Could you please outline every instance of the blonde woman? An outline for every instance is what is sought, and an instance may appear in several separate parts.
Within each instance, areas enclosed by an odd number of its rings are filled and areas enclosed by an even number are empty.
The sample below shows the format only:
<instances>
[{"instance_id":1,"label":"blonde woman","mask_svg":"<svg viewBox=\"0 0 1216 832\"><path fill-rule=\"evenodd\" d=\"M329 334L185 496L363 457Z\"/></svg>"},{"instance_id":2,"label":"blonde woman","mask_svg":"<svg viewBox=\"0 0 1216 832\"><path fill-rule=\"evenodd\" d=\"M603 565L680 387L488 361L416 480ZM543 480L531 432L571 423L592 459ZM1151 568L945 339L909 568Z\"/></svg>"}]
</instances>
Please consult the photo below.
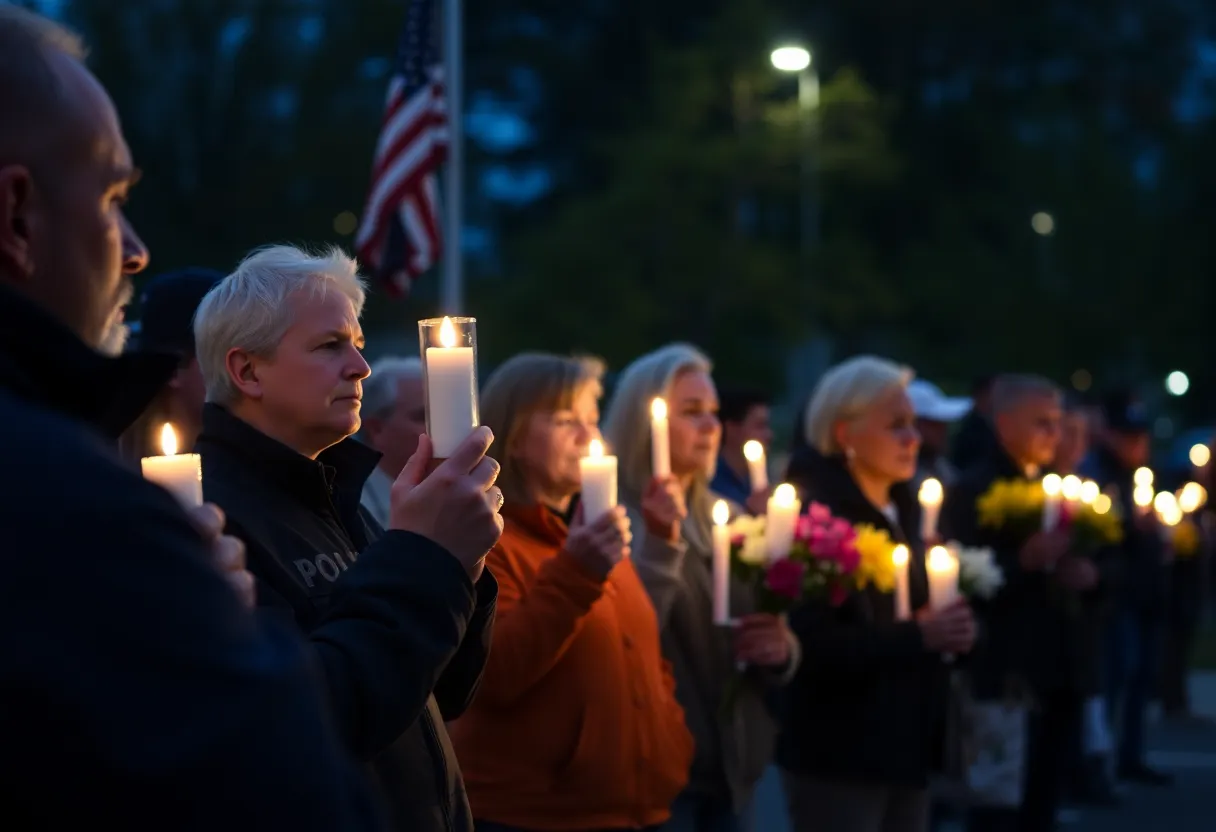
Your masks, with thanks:
<instances>
[{"instance_id":1,"label":"blonde woman","mask_svg":"<svg viewBox=\"0 0 1216 832\"><path fill-rule=\"evenodd\" d=\"M664 654L673 666L678 696L697 746L687 789L674 804L668 832L738 832L747 829L752 791L772 756L774 728L762 702L766 686L787 681L798 663L798 644L779 617L751 613L752 597L740 584L732 587L732 611L740 622L733 632L714 626L712 613L711 516L712 496L707 485L719 451L718 399L708 358L691 346L676 343L638 359L622 373L605 424L605 434L620 460L620 500L629 510L633 532L633 559L658 616ZM650 407L657 396L668 403L671 476L660 480L651 475ZM746 665L748 677L742 694L730 708L723 707L723 695L740 662Z\"/></svg>"},{"instance_id":2,"label":"blonde woman","mask_svg":"<svg viewBox=\"0 0 1216 832\"><path fill-rule=\"evenodd\" d=\"M663 660L655 612L630 558L631 526L620 506L595 517L587 517L575 499L581 487L580 460L598 435L601 362L535 353L512 357L489 378L482 396L482 417L497 437L491 450L503 466L497 482L505 497L503 537L486 558L499 586L497 620L478 698L451 729L479 832L507 832L651 829L668 820L671 804L686 784L694 746L673 691L672 671Z\"/></svg>"}]
</instances>

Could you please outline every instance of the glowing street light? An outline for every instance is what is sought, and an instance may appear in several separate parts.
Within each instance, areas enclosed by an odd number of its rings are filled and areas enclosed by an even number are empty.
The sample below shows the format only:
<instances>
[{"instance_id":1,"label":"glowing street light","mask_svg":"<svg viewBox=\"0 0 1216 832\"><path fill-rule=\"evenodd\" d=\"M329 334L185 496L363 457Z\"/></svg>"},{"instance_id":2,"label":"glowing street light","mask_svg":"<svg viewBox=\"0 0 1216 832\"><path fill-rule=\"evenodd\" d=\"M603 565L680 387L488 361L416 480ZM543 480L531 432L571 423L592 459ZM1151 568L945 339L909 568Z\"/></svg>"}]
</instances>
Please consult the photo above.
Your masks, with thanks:
<instances>
[{"instance_id":1,"label":"glowing street light","mask_svg":"<svg viewBox=\"0 0 1216 832\"><path fill-rule=\"evenodd\" d=\"M1175 370L1166 377L1166 388L1169 393L1174 396L1183 396L1189 389L1190 382L1188 376L1184 372Z\"/></svg>"},{"instance_id":2,"label":"glowing street light","mask_svg":"<svg viewBox=\"0 0 1216 832\"><path fill-rule=\"evenodd\" d=\"M778 47L772 51L770 58L772 64L775 69L785 72L801 72L810 66L812 59L810 52L802 46L791 46Z\"/></svg>"},{"instance_id":3,"label":"glowing street light","mask_svg":"<svg viewBox=\"0 0 1216 832\"><path fill-rule=\"evenodd\" d=\"M1046 236L1051 235L1054 231L1055 224L1053 216L1049 213L1040 211L1032 215L1031 220L1032 229L1038 234L1042 236Z\"/></svg>"}]
</instances>

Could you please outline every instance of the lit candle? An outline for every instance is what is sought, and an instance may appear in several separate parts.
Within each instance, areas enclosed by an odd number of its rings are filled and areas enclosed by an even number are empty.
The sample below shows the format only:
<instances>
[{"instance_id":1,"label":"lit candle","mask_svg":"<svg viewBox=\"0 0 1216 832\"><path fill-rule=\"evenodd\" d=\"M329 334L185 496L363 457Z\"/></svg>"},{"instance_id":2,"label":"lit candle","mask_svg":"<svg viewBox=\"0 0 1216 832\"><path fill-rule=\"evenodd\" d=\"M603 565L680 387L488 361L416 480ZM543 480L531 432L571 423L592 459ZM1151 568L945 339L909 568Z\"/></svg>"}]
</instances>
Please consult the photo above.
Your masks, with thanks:
<instances>
[{"instance_id":1,"label":"lit candle","mask_svg":"<svg viewBox=\"0 0 1216 832\"><path fill-rule=\"evenodd\" d=\"M908 576L909 552L907 546L900 544L894 547L892 558L895 569L895 616L897 621L905 621L911 618L909 587Z\"/></svg>"},{"instance_id":2,"label":"lit candle","mask_svg":"<svg viewBox=\"0 0 1216 832\"><path fill-rule=\"evenodd\" d=\"M1136 485L1133 491L1133 501L1137 509L1137 513L1142 516L1148 515L1152 510L1155 497L1153 486L1150 484L1144 484Z\"/></svg>"},{"instance_id":3,"label":"lit candle","mask_svg":"<svg viewBox=\"0 0 1216 832\"><path fill-rule=\"evenodd\" d=\"M1195 482L1187 482L1177 494L1179 506L1184 513L1193 514L1206 504L1207 493L1203 486Z\"/></svg>"},{"instance_id":4,"label":"lit candle","mask_svg":"<svg viewBox=\"0 0 1216 832\"><path fill-rule=\"evenodd\" d=\"M1042 531L1047 532L1055 530L1059 523L1061 511L1061 503L1062 481L1058 475L1053 473L1045 476L1042 481L1042 488L1045 496L1042 517Z\"/></svg>"},{"instance_id":5,"label":"lit candle","mask_svg":"<svg viewBox=\"0 0 1216 832\"><path fill-rule=\"evenodd\" d=\"M935 478L928 478L921 484L918 494L918 498L922 511L921 534L923 540L932 541L936 539L938 519L943 497L943 490L941 482Z\"/></svg>"},{"instance_id":6,"label":"lit candle","mask_svg":"<svg viewBox=\"0 0 1216 832\"><path fill-rule=\"evenodd\" d=\"M617 486L618 470L618 460L616 456L605 455L602 440L592 439L589 446L588 455L580 459L581 500L584 520L588 523L593 523L618 504L618 490Z\"/></svg>"},{"instance_id":7,"label":"lit candle","mask_svg":"<svg viewBox=\"0 0 1216 832\"><path fill-rule=\"evenodd\" d=\"M148 480L156 483L172 493L185 507L196 507L203 504L201 458L199 454L177 454L177 437L171 425L166 423L162 430L161 440L163 455L143 458L141 464L143 476Z\"/></svg>"},{"instance_id":8,"label":"lit candle","mask_svg":"<svg viewBox=\"0 0 1216 832\"><path fill-rule=\"evenodd\" d=\"M1145 486L1154 486L1155 477L1154 472L1150 469L1146 467L1139 467L1134 473L1133 479L1134 485L1138 487Z\"/></svg>"},{"instance_id":9,"label":"lit candle","mask_svg":"<svg viewBox=\"0 0 1216 832\"><path fill-rule=\"evenodd\" d=\"M926 565L929 583L929 597L931 610L939 611L955 603L959 596L958 584L959 580L959 562L945 546L935 546L930 549Z\"/></svg>"},{"instance_id":10,"label":"lit candle","mask_svg":"<svg viewBox=\"0 0 1216 832\"><path fill-rule=\"evenodd\" d=\"M1179 525L1183 519L1183 511L1173 493L1169 492L1159 492L1153 500L1153 507L1161 523L1161 537L1167 543L1171 543L1173 535L1173 528Z\"/></svg>"},{"instance_id":11,"label":"lit candle","mask_svg":"<svg viewBox=\"0 0 1216 832\"><path fill-rule=\"evenodd\" d=\"M419 321L419 328L425 379L427 432L433 444L433 454L436 459L447 459L479 424L476 367L476 353L475 318L445 318Z\"/></svg>"},{"instance_id":12,"label":"lit candle","mask_svg":"<svg viewBox=\"0 0 1216 832\"><path fill-rule=\"evenodd\" d=\"M1082 483L1080 493L1080 498L1081 502L1087 505L1093 505L1097 500L1100 495L1100 486L1094 481L1088 480Z\"/></svg>"},{"instance_id":13,"label":"lit candle","mask_svg":"<svg viewBox=\"0 0 1216 832\"><path fill-rule=\"evenodd\" d=\"M729 507L725 501L717 500L712 508L713 530L713 553L713 619L715 625L726 626L730 624L730 601L729 597L730 577L730 532L728 524L730 517Z\"/></svg>"},{"instance_id":14,"label":"lit candle","mask_svg":"<svg viewBox=\"0 0 1216 832\"><path fill-rule=\"evenodd\" d=\"M1079 477L1072 475L1066 475L1061 482L1061 494L1063 498L1068 504L1071 509L1075 509L1082 499L1083 484Z\"/></svg>"},{"instance_id":15,"label":"lit candle","mask_svg":"<svg viewBox=\"0 0 1216 832\"><path fill-rule=\"evenodd\" d=\"M765 448L758 440L749 440L743 444L743 453L748 464L751 492L754 493L767 491L769 484Z\"/></svg>"},{"instance_id":16,"label":"lit candle","mask_svg":"<svg viewBox=\"0 0 1216 832\"><path fill-rule=\"evenodd\" d=\"M651 438L652 460L652 475L659 479L665 479L671 476L671 468L669 438L669 427L667 402L662 398L655 398L651 404Z\"/></svg>"},{"instance_id":17,"label":"lit candle","mask_svg":"<svg viewBox=\"0 0 1216 832\"><path fill-rule=\"evenodd\" d=\"M788 555L792 547L801 504L794 487L786 482L777 486L767 503L766 524L766 547L770 560L776 560Z\"/></svg>"}]
</instances>

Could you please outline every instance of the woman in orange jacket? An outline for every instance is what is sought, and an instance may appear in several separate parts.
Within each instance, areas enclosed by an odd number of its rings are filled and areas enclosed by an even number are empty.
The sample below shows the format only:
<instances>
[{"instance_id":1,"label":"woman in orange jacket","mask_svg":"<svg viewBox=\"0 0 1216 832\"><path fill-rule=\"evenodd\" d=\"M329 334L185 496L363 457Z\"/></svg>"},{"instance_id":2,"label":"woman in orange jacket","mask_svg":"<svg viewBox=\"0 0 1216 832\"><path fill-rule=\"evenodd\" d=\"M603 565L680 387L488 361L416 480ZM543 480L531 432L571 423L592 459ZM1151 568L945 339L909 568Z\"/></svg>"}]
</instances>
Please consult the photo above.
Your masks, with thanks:
<instances>
[{"instance_id":1,"label":"woman in orange jacket","mask_svg":"<svg viewBox=\"0 0 1216 832\"><path fill-rule=\"evenodd\" d=\"M523 354L505 363L489 378L482 396L482 417L497 437L489 453L503 465L498 481L504 495L505 534L486 559L500 586L493 644L476 701L451 728L478 832L565 832L650 829L668 820L672 803L687 781L694 745L675 697L673 676L661 656L657 617L629 558L630 528L623 508L586 518L578 504L581 459L598 433L601 363L543 354Z\"/></svg>"}]
</instances>

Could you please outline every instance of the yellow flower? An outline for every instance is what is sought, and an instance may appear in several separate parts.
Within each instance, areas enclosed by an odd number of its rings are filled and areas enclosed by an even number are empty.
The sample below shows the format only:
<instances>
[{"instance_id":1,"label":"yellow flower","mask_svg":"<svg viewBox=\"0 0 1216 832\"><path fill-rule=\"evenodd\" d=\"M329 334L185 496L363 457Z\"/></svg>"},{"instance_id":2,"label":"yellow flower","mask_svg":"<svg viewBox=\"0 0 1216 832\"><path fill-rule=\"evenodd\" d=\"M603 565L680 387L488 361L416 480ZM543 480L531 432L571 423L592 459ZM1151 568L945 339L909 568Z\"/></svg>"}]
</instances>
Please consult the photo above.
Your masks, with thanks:
<instances>
[{"instance_id":1,"label":"yellow flower","mask_svg":"<svg viewBox=\"0 0 1216 832\"><path fill-rule=\"evenodd\" d=\"M1119 544L1123 538L1123 530L1121 521L1118 515L1112 511L1100 514L1089 504L1081 504L1072 519L1075 538L1098 546Z\"/></svg>"},{"instance_id":2,"label":"yellow flower","mask_svg":"<svg viewBox=\"0 0 1216 832\"><path fill-rule=\"evenodd\" d=\"M1196 555L1200 549L1201 539L1200 531L1196 523L1188 517L1174 527L1172 538L1172 545L1176 556L1180 558L1190 558Z\"/></svg>"},{"instance_id":3,"label":"yellow flower","mask_svg":"<svg viewBox=\"0 0 1216 832\"><path fill-rule=\"evenodd\" d=\"M1045 498L1040 483L1021 480L996 480L987 492L978 499L976 505L980 526L999 529L1011 524L1025 524L1041 515Z\"/></svg>"},{"instance_id":4,"label":"yellow flower","mask_svg":"<svg viewBox=\"0 0 1216 832\"><path fill-rule=\"evenodd\" d=\"M872 583L880 592L893 592L895 588L895 569L892 557L895 545L886 531L867 524L862 524L855 528L856 533L855 546L859 555L858 566L854 574L857 586L863 589Z\"/></svg>"}]
</instances>

